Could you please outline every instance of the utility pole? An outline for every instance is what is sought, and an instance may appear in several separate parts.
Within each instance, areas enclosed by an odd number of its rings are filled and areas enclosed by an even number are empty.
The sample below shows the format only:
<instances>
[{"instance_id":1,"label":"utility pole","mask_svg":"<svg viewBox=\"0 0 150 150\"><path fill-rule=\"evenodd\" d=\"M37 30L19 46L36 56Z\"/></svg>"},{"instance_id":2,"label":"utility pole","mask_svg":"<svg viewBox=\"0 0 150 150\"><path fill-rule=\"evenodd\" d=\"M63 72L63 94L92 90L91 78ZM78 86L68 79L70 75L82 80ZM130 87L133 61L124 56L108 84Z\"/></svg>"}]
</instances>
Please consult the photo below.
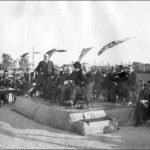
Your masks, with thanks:
<instances>
[{"instance_id":1,"label":"utility pole","mask_svg":"<svg viewBox=\"0 0 150 150\"><path fill-rule=\"evenodd\" d=\"M34 44L33 47L33 53L32 57L33 61L33 71L34 69Z\"/></svg>"}]
</instances>

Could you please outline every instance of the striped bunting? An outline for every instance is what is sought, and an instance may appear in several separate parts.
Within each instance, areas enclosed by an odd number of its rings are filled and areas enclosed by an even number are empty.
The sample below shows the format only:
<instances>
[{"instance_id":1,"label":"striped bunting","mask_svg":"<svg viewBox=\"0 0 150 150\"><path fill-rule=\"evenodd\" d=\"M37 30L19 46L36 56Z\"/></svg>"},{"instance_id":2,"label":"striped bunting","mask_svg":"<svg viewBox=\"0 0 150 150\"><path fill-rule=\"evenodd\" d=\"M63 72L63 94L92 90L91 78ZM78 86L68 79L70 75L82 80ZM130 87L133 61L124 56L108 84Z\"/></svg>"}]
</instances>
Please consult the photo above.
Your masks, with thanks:
<instances>
[{"instance_id":1,"label":"striped bunting","mask_svg":"<svg viewBox=\"0 0 150 150\"><path fill-rule=\"evenodd\" d=\"M84 48L81 53L78 59L79 63L83 57L94 47L90 47L88 48Z\"/></svg>"}]
</instances>

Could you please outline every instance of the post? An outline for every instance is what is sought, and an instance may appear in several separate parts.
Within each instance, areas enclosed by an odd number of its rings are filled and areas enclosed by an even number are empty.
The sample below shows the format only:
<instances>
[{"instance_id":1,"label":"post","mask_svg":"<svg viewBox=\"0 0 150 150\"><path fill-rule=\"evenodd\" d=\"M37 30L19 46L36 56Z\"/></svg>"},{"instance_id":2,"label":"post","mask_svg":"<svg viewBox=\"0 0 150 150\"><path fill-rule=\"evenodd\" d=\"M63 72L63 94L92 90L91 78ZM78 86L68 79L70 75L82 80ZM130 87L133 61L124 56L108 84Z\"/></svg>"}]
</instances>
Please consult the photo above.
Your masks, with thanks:
<instances>
[{"instance_id":1,"label":"post","mask_svg":"<svg viewBox=\"0 0 150 150\"><path fill-rule=\"evenodd\" d=\"M33 61L33 72L34 70L34 44L33 47L33 57L32 55L33 59L32 57Z\"/></svg>"},{"instance_id":2,"label":"post","mask_svg":"<svg viewBox=\"0 0 150 150\"><path fill-rule=\"evenodd\" d=\"M29 80L28 91L29 91L31 84L31 68L29 66Z\"/></svg>"},{"instance_id":3,"label":"post","mask_svg":"<svg viewBox=\"0 0 150 150\"><path fill-rule=\"evenodd\" d=\"M143 71L144 73L146 69L145 68L145 63L143 63Z\"/></svg>"}]
</instances>

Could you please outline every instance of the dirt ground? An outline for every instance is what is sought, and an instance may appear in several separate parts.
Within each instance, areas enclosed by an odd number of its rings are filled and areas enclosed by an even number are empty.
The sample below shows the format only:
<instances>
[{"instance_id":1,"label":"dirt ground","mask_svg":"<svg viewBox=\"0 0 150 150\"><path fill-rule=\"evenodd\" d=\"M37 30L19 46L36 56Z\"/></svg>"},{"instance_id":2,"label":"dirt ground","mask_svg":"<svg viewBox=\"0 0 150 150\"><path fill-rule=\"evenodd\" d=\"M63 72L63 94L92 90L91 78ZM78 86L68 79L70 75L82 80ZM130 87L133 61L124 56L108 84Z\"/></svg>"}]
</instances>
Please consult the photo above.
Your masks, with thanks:
<instances>
[{"instance_id":1,"label":"dirt ground","mask_svg":"<svg viewBox=\"0 0 150 150\"><path fill-rule=\"evenodd\" d=\"M37 123L30 119L29 119L22 115L12 110L13 104L9 104L7 105L3 105L0 109L0 145L2 145L2 149L150 149L150 124L145 125L138 127L128 126L124 127L120 127L120 130L112 133L110 134L102 134L90 136L81 136L75 133L72 133L65 131L57 129Z\"/></svg>"}]
</instances>

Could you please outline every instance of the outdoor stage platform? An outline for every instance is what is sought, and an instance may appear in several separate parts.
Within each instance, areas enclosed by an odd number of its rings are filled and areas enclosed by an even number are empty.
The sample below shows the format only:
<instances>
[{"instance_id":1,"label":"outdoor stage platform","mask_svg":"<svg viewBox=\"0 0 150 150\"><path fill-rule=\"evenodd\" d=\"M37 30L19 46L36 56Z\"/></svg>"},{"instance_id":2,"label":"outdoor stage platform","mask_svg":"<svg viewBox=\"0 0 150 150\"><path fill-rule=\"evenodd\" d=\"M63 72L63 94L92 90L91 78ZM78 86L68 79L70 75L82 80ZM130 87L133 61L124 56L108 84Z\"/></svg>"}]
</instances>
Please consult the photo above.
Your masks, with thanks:
<instances>
[{"instance_id":1,"label":"outdoor stage platform","mask_svg":"<svg viewBox=\"0 0 150 150\"><path fill-rule=\"evenodd\" d=\"M14 110L24 115L29 118L33 119L37 122L56 128L65 130L70 131L74 131L75 125L79 122L84 119L90 119L90 120L94 119L98 119L106 117L111 118L116 118L119 124L119 126L126 125L133 125L135 121L135 105L128 105L109 103L94 103L93 106L86 107L82 110L78 109L68 109L65 107L53 105L39 97L30 98L27 96L18 96L14 104Z\"/></svg>"}]
</instances>

